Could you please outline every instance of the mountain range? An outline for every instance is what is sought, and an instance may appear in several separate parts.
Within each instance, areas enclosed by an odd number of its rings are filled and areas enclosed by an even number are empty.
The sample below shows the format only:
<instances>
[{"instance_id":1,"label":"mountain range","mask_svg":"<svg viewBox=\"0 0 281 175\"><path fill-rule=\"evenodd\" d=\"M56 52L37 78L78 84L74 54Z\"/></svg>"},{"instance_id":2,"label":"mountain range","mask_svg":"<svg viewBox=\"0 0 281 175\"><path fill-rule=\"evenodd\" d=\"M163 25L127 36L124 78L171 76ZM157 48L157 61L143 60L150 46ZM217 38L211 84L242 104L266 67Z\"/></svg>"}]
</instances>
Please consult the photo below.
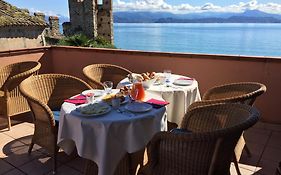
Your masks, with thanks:
<instances>
[{"instance_id":1,"label":"mountain range","mask_svg":"<svg viewBox=\"0 0 281 175\"><path fill-rule=\"evenodd\" d=\"M266 13L258 10L247 10L241 13L229 13L211 12L197 13L181 14L177 14L166 12L158 12L138 11L134 11L114 12L114 22L117 23L281 23L281 15L275 14ZM69 18L62 15L58 15L61 23L69 21Z\"/></svg>"},{"instance_id":2,"label":"mountain range","mask_svg":"<svg viewBox=\"0 0 281 175\"><path fill-rule=\"evenodd\" d=\"M200 13L180 14L176 14L165 12L114 12L114 22L119 23L281 23L281 15L273 14L266 13L258 10L247 10L242 13L226 13L210 12Z\"/></svg>"}]
</instances>

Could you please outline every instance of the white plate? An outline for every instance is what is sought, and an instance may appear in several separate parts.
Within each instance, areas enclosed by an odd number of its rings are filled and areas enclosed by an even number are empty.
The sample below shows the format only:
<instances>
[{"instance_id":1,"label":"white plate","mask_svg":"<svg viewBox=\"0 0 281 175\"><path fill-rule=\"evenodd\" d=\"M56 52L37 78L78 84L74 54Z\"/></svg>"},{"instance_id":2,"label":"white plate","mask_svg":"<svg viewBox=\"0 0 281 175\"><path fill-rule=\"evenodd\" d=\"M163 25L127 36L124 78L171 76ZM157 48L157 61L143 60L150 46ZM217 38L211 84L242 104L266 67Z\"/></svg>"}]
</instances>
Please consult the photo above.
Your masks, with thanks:
<instances>
[{"instance_id":1,"label":"white plate","mask_svg":"<svg viewBox=\"0 0 281 175\"><path fill-rule=\"evenodd\" d=\"M188 86L192 84L193 82L193 80L182 80L178 79L174 81L173 84L175 85L184 86Z\"/></svg>"},{"instance_id":2,"label":"white plate","mask_svg":"<svg viewBox=\"0 0 281 175\"><path fill-rule=\"evenodd\" d=\"M111 108L108 104L104 103L96 103L92 104L87 104L79 107L72 111L73 114L76 115L86 117L96 116L100 116L105 114L111 111Z\"/></svg>"},{"instance_id":3,"label":"white plate","mask_svg":"<svg viewBox=\"0 0 281 175\"><path fill-rule=\"evenodd\" d=\"M95 94L94 95L94 97L98 97L103 95L104 91L102 90L86 90L82 92L83 93L81 94L86 96L86 94L91 93Z\"/></svg>"},{"instance_id":4,"label":"white plate","mask_svg":"<svg viewBox=\"0 0 281 175\"><path fill-rule=\"evenodd\" d=\"M138 112L136 113L141 112L146 112L152 109L152 105L146 103L132 102L134 103L130 103L125 106L125 109L132 112Z\"/></svg>"}]
</instances>

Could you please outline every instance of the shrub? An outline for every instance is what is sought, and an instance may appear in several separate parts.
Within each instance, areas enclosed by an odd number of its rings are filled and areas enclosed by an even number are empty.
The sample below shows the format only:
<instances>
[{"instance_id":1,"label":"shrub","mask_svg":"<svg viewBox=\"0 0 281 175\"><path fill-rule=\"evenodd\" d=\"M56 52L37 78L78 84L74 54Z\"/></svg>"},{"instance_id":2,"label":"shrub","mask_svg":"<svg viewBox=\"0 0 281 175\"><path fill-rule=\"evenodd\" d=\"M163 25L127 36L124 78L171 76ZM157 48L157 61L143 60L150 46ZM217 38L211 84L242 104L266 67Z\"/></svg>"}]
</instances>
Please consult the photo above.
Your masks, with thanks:
<instances>
[{"instance_id":1,"label":"shrub","mask_svg":"<svg viewBox=\"0 0 281 175\"><path fill-rule=\"evenodd\" d=\"M77 34L72 36L66 37L65 37L58 42L58 45L70 46L85 47L103 48L116 48L115 46L103 38L101 37L96 37L95 39L91 39L86 36L86 35L81 34Z\"/></svg>"}]
</instances>

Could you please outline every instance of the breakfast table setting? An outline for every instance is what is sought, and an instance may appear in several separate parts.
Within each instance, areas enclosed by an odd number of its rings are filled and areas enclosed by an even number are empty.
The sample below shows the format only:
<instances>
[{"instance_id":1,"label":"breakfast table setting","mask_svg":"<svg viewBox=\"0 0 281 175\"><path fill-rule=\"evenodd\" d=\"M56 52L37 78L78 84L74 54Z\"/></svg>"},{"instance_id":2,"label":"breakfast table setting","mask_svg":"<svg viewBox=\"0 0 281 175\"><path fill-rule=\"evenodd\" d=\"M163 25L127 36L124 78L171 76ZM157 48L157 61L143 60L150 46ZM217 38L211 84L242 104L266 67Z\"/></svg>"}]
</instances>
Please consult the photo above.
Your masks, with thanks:
<instances>
[{"instance_id":1,"label":"breakfast table setting","mask_svg":"<svg viewBox=\"0 0 281 175\"><path fill-rule=\"evenodd\" d=\"M120 93L120 89L110 89L109 93L107 88L106 90L87 90L78 95L66 100L61 107L59 122L58 138L57 142L58 146L64 150L67 154L71 154L76 147L79 156L95 162L98 166L98 175L109 175L114 174L114 171L119 162L126 153L133 153L145 148L145 147L156 132L167 130L167 121L165 103L153 105L152 103L145 103L132 100L127 94ZM117 104L114 103L117 98L118 100ZM158 100L158 102L163 102L162 100Z\"/></svg>"},{"instance_id":2,"label":"breakfast table setting","mask_svg":"<svg viewBox=\"0 0 281 175\"><path fill-rule=\"evenodd\" d=\"M144 81L143 85L147 94L153 95L157 99L162 99L170 104L166 105L167 110L167 117L169 122L175 123L179 126L187 110L188 106L197 101L201 101L201 98L199 90L198 83L195 78L188 77L182 75L172 74L170 70L164 70L164 72L162 73L149 72L140 74L134 74L131 76L135 76L135 79L140 79ZM134 81L132 77L127 77L120 81L116 88L121 88L125 86L129 86L129 87L133 85L132 81ZM148 80L144 80L144 76Z\"/></svg>"},{"instance_id":3,"label":"breakfast table setting","mask_svg":"<svg viewBox=\"0 0 281 175\"><path fill-rule=\"evenodd\" d=\"M104 90L96 89L86 90L70 98L65 100L61 107L59 118L59 124L57 144L61 148L69 155L76 149L79 156L83 157L96 163L98 167L98 175L113 175L118 164L125 154L130 153L135 153L145 148L154 135L158 132L168 130L167 121L173 122L179 125L187 109L190 104L201 99L198 87L198 83L194 78L173 74L168 71L161 73L154 73L156 72L137 74L130 74L117 84L117 89L112 89L113 85L112 81L107 81L103 82Z\"/></svg>"}]
</instances>

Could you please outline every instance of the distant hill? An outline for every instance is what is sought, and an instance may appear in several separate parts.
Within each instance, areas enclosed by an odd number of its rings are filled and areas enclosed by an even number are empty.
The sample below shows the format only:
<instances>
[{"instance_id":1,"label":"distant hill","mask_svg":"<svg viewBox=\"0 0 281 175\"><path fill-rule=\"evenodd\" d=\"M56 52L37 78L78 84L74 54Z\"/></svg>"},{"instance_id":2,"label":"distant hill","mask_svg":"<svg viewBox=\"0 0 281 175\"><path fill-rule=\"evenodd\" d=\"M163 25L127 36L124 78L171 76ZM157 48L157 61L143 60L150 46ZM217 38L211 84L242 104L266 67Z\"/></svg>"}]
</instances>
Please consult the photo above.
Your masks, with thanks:
<instances>
[{"instance_id":1,"label":"distant hill","mask_svg":"<svg viewBox=\"0 0 281 175\"><path fill-rule=\"evenodd\" d=\"M208 18L190 19L184 19L166 18L162 18L154 22L157 23L281 23L281 20L271 17L247 17L235 16L231 16L233 17L225 18Z\"/></svg>"},{"instance_id":2,"label":"distant hill","mask_svg":"<svg viewBox=\"0 0 281 175\"><path fill-rule=\"evenodd\" d=\"M114 22L117 23L281 23L281 15L275 14L271 14L267 13L257 10L247 10L242 13L230 13L208 12L200 13L180 14L176 14L165 12L137 12L133 11L119 12L114 12ZM60 20L60 24L70 21L68 17L57 14ZM47 22L48 20L48 16L46 16Z\"/></svg>"},{"instance_id":3,"label":"distant hill","mask_svg":"<svg viewBox=\"0 0 281 175\"><path fill-rule=\"evenodd\" d=\"M281 23L281 15L273 14L266 13L258 10L248 10L242 13L228 13L208 12L202 13L180 14L176 14L164 12L114 12L114 22L119 23Z\"/></svg>"}]
</instances>

